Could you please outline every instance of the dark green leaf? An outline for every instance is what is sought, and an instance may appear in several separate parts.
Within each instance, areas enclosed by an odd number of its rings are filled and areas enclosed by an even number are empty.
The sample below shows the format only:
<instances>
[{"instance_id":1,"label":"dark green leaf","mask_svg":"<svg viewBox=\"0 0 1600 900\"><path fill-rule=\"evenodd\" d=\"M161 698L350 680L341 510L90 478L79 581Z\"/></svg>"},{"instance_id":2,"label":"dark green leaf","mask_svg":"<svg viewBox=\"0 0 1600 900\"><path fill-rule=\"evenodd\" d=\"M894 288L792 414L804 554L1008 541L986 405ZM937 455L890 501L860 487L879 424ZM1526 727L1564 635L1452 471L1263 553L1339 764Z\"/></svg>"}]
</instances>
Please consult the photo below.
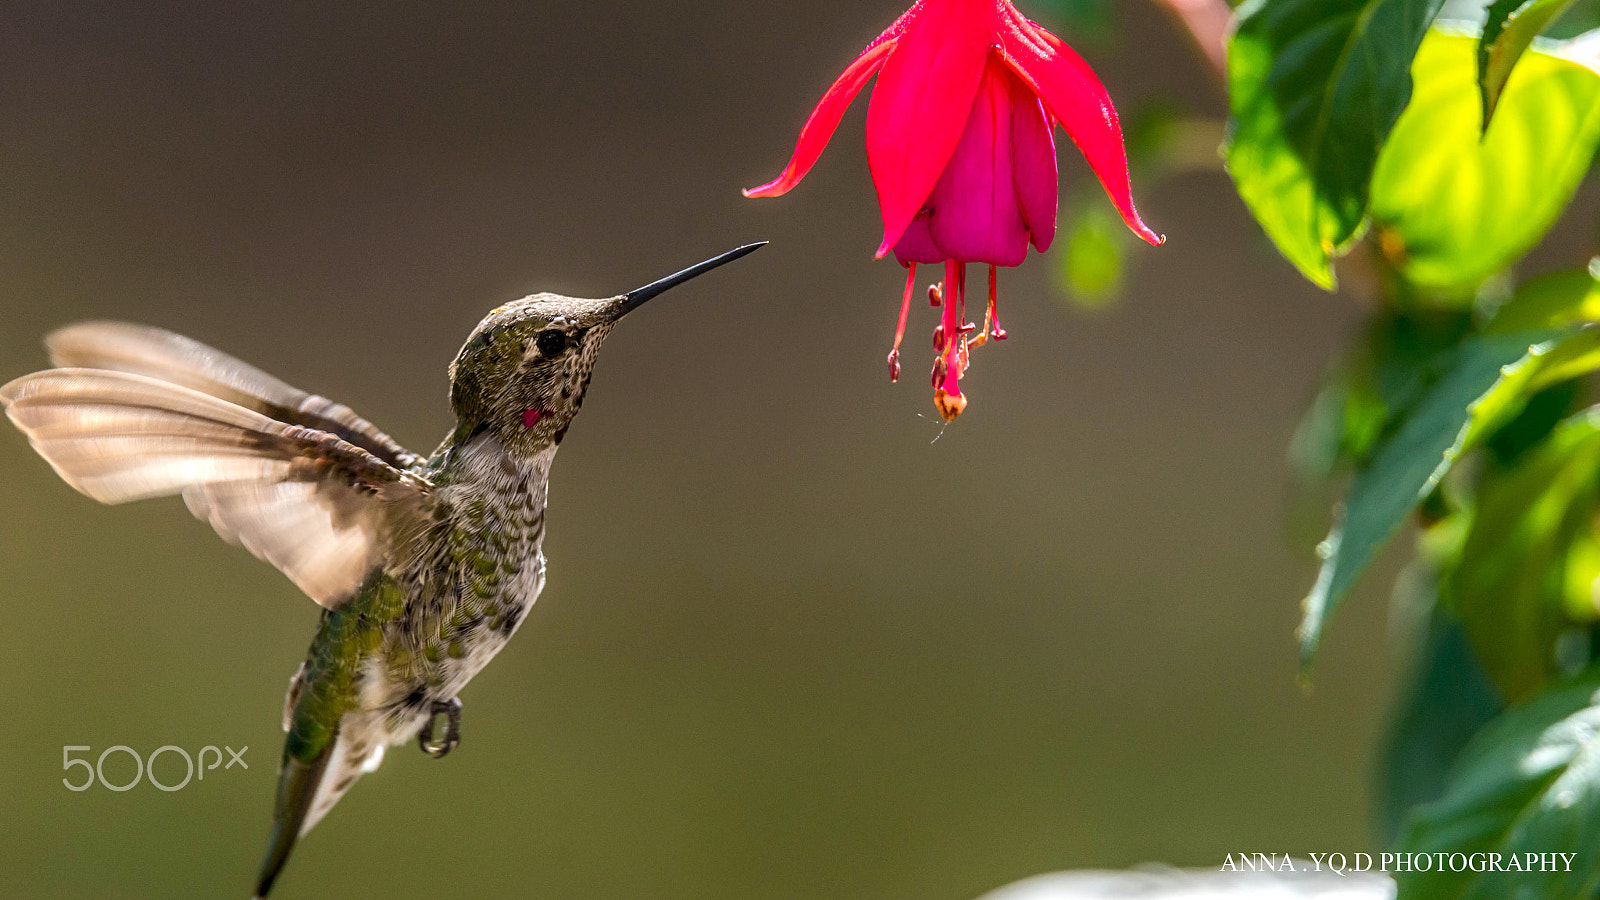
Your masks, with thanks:
<instances>
[{"instance_id":1,"label":"dark green leaf","mask_svg":"<svg viewBox=\"0 0 1600 900\"><path fill-rule=\"evenodd\" d=\"M1565 418L1577 409L1586 395L1579 380L1568 380L1547 387L1532 395L1515 418L1485 436L1483 444L1488 466L1508 469L1517 463L1524 454L1541 444Z\"/></svg>"},{"instance_id":2,"label":"dark green leaf","mask_svg":"<svg viewBox=\"0 0 1600 900\"><path fill-rule=\"evenodd\" d=\"M1590 622L1594 618L1591 591L1594 572L1590 570L1588 581L1568 577L1570 567L1591 568L1597 500L1600 496L1600 419L1587 412L1571 418L1507 469L1491 467L1481 483L1470 529L1458 561L1445 579L1443 595L1459 616L1478 656L1504 696L1514 701L1532 694L1558 672L1555 643L1576 617ZM1569 609L1569 584L1581 591Z\"/></svg>"},{"instance_id":3,"label":"dark green leaf","mask_svg":"<svg viewBox=\"0 0 1600 900\"><path fill-rule=\"evenodd\" d=\"M1423 498L1430 493L1462 453L1521 413L1529 399L1555 384L1600 369L1600 329L1570 330L1559 327L1571 323L1596 321L1595 279L1587 274L1561 273L1531 282L1501 308L1488 333L1462 343L1446 371L1372 449L1364 466L1358 471L1347 496L1343 517L1318 549L1324 561L1315 585L1303 603L1303 617L1299 632L1303 668L1311 663L1327 620L1377 552Z\"/></svg>"},{"instance_id":4,"label":"dark green leaf","mask_svg":"<svg viewBox=\"0 0 1600 900\"><path fill-rule=\"evenodd\" d=\"M1418 307L1403 310L1385 309L1373 318L1352 352L1329 377L1295 433L1289 452L1293 480L1289 501L1290 529L1295 538L1314 542L1326 533L1338 477L1365 465L1378 441L1393 429L1448 366L1459 344L1471 331L1472 316L1469 310L1451 307Z\"/></svg>"},{"instance_id":5,"label":"dark green leaf","mask_svg":"<svg viewBox=\"0 0 1600 900\"><path fill-rule=\"evenodd\" d=\"M1408 812L1417 805L1440 797L1447 786L1449 770L1474 734L1505 708L1469 645L1461 625L1437 609L1430 618L1424 644L1413 664L1394 713L1380 761L1378 798L1384 844L1395 838Z\"/></svg>"},{"instance_id":6,"label":"dark green leaf","mask_svg":"<svg viewBox=\"0 0 1600 900\"><path fill-rule=\"evenodd\" d=\"M1600 755L1600 669L1591 669L1576 679L1549 690L1500 716L1481 731L1462 754L1445 796L1416 810L1398 849L1418 853L1500 853L1502 866L1509 854L1517 854L1519 868L1528 854L1570 853L1572 866L1553 866L1554 871L1454 871L1448 866L1397 873L1400 896L1413 900L1503 900L1514 897L1567 898L1593 897L1600 873Z\"/></svg>"},{"instance_id":7,"label":"dark green leaf","mask_svg":"<svg viewBox=\"0 0 1600 900\"><path fill-rule=\"evenodd\" d=\"M1548 39L1570 39L1600 27L1600 3L1595 0L1581 0L1541 34Z\"/></svg>"},{"instance_id":8,"label":"dark green leaf","mask_svg":"<svg viewBox=\"0 0 1600 900\"><path fill-rule=\"evenodd\" d=\"M1451 370L1423 396L1402 424L1375 448L1369 464L1357 474L1349 493L1343 518L1317 550L1324 560L1317 582L1303 604L1303 617L1299 632L1303 664L1308 666L1317 649L1325 622L1384 543L1464 452L1488 429L1513 417L1526 397L1531 382L1545 369L1545 358L1557 345L1552 333L1487 336L1470 340L1461 345Z\"/></svg>"},{"instance_id":9,"label":"dark green leaf","mask_svg":"<svg viewBox=\"0 0 1600 900\"><path fill-rule=\"evenodd\" d=\"M1486 132L1512 70L1537 35L1574 4L1577 0L1496 0L1489 6L1477 53L1478 81L1481 96L1482 128Z\"/></svg>"},{"instance_id":10,"label":"dark green leaf","mask_svg":"<svg viewBox=\"0 0 1600 900\"><path fill-rule=\"evenodd\" d=\"M1443 0L1252 0L1239 9L1238 27L1227 52L1231 120L1226 149L1228 168L1243 199L1283 254L1315 283L1331 290L1335 281L1330 261L1357 237L1367 211L1369 185L1379 150L1410 97L1410 63Z\"/></svg>"},{"instance_id":11,"label":"dark green leaf","mask_svg":"<svg viewBox=\"0 0 1600 900\"><path fill-rule=\"evenodd\" d=\"M1372 319L1351 354L1330 376L1301 425L1290 448L1296 476L1315 482L1326 481L1343 465L1365 463L1373 446L1444 372L1460 342L1471 332L1471 315L1457 308L1421 308L1402 310L1384 310Z\"/></svg>"},{"instance_id":12,"label":"dark green leaf","mask_svg":"<svg viewBox=\"0 0 1600 900\"><path fill-rule=\"evenodd\" d=\"M1370 212L1379 247L1410 284L1430 292L1470 295L1481 281L1512 264L1541 239L1568 204L1600 145L1600 75L1574 62L1536 50L1526 53L1516 78L1504 94L1493 126L1485 136L1479 129L1479 101L1471 85L1475 41L1471 37L1432 31L1425 39L1413 65L1414 99L1395 125L1373 175Z\"/></svg>"}]
</instances>

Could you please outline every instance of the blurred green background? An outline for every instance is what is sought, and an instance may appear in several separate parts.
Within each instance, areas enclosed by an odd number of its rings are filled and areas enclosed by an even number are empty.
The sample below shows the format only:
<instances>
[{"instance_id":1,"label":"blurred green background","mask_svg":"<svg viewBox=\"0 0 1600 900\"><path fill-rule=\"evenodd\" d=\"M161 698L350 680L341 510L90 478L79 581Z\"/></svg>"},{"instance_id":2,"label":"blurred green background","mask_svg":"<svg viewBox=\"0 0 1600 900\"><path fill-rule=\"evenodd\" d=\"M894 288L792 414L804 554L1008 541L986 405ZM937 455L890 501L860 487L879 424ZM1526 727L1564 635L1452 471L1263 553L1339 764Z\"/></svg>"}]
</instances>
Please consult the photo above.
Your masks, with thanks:
<instances>
[{"instance_id":1,"label":"blurred green background","mask_svg":"<svg viewBox=\"0 0 1600 900\"><path fill-rule=\"evenodd\" d=\"M14 3L0 14L0 379L42 366L41 334L77 318L122 317L177 329L354 407L414 449L430 451L449 426L445 366L485 310L535 290L609 296L748 240L772 240L764 252L659 301L614 334L553 474L548 587L517 639L466 692L462 748L443 763L399 747L300 846L275 896L965 898L1036 871L1157 861L1215 867L1226 853L1374 850L1365 795L1392 671L1380 572L1341 616L1308 696L1296 686L1293 629L1314 561L1285 538L1286 445L1316 382L1358 317L1354 303L1313 290L1258 235L1224 175L1198 170L1134 187L1144 215L1170 244L1136 250L1119 305L1089 313L1062 302L1049 259L1002 273L1002 317L1013 339L977 352L964 417L941 433L923 377L932 313L915 305L902 384L884 377L902 270L871 258L879 227L862 148L862 101L804 186L780 201L745 201L737 192L778 172L809 109L836 71L900 11L893 2L336 4ZM308 644L318 611L275 571L217 539L175 500L104 509L71 492L8 427L0 431L0 609L7 626L0 663L10 734L0 750L0 896L245 896L266 841L286 681ZM1224 111L1217 82L1171 22L1147 5L1120 5L1115 36L1086 48L1124 110L1157 99L1215 119ZM177 792L63 788L62 745L248 747L249 771L217 771ZM1064 193L1083 188L1088 170L1063 138ZM125 782L133 765L114 753L106 775ZM163 756L157 774L172 783L182 766Z\"/></svg>"}]
</instances>

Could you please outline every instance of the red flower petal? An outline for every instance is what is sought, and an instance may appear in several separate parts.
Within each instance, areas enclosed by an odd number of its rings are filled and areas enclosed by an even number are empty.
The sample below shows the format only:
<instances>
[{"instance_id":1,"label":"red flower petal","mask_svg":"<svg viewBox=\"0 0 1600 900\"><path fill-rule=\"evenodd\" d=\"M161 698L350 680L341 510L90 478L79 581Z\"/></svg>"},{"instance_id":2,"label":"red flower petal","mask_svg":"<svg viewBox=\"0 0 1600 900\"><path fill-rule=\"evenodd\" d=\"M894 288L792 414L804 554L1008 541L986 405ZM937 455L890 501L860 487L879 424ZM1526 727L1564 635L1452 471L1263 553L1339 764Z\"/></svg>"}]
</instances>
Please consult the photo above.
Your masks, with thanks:
<instances>
[{"instance_id":1,"label":"red flower petal","mask_svg":"<svg viewBox=\"0 0 1600 900\"><path fill-rule=\"evenodd\" d=\"M1021 212L1013 174L1011 84L1015 79L998 59L990 60L959 141L927 203L932 210L928 223L932 241L952 259L1015 267L1025 259L1030 236Z\"/></svg>"},{"instance_id":2,"label":"red flower petal","mask_svg":"<svg viewBox=\"0 0 1600 900\"><path fill-rule=\"evenodd\" d=\"M929 215L918 215L905 229L894 247L895 256L902 265L927 264L941 263L951 257L934 243L929 228Z\"/></svg>"},{"instance_id":3,"label":"red flower petal","mask_svg":"<svg viewBox=\"0 0 1600 900\"><path fill-rule=\"evenodd\" d=\"M880 203L885 235L876 256L886 255L918 212L935 185L961 136L994 38L993 0L940 0L918 4L908 13L905 29L879 75L868 110L866 139L869 165Z\"/></svg>"},{"instance_id":4,"label":"red flower petal","mask_svg":"<svg viewBox=\"0 0 1600 900\"><path fill-rule=\"evenodd\" d=\"M1039 96L1082 153L1128 226L1139 236L1155 246L1165 241L1142 222L1132 201L1130 177L1119 120L1107 91L1087 64L1059 38L1008 8L1006 14L1008 22L1002 37L1001 54L1008 65Z\"/></svg>"},{"instance_id":5,"label":"red flower petal","mask_svg":"<svg viewBox=\"0 0 1600 900\"><path fill-rule=\"evenodd\" d=\"M1046 251L1052 243L1057 223L1059 181L1053 127L1039 100L1026 85L1014 76L1009 79L1012 92L1012 164L1018 204L1035 248L1041 252Z\"/></svg>"},{"instance_id":6,"label":"red flower petal","mask_svg":"<svg viewBox=\"0 0 1600 900\"><path fill-rule=\"evenodd\" d=\"M775 197L786 193L799 183L819 158L851 102L880 67L895 45L894 35L901 26L903 18L876 40L841 73L813 110L801 131L792 158L778 178L762 186L742 191L746 197Z\"/></svg>"}]
</instances>

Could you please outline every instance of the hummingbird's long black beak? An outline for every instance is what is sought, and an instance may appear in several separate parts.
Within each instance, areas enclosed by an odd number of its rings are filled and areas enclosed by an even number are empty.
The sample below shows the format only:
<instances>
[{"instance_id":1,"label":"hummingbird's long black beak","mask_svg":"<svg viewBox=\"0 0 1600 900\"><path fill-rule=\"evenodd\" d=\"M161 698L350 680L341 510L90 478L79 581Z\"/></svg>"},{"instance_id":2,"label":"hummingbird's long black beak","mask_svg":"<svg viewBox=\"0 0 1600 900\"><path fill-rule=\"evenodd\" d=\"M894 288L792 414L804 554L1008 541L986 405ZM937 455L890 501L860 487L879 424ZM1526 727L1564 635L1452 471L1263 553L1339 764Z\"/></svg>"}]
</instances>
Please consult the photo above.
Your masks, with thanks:
<instances>
[{"instance_id":1,"label":"hummingbird's long black beak","mask_svg":"<svg viewBox=\"0 0 1600 900\"><path fill-rule=\"evenodd\" d=\"M652 298L672 288L709 271L747 255L767 244L766 240L745 245L687 268L681 271L623 295L623 303L619 316L636 308Z\"/></svg>"}]
</instances>

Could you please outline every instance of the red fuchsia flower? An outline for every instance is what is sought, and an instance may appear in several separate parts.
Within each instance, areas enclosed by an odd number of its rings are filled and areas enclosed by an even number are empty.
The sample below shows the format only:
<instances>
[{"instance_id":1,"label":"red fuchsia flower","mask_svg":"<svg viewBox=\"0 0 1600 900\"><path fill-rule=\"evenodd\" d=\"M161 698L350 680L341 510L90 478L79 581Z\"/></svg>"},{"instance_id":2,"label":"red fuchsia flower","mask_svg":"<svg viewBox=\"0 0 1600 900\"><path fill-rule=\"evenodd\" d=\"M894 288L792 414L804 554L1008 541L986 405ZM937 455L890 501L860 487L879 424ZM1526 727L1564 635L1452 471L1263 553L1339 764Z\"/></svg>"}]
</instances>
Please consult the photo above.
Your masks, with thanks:
<instances>
[{"instance_id":1,"label":"red fuchsia flower","mask_svg":"<svg viewBox=\"0 0 1600 900\"><path fill-rule=\"evenodd\" d=\"M1134 207L1121 127L1108 93L1085 62L1059 38L1022 16L1009 0L919 0L838 76L804 124L791 160L777 180L744 192L749 197L778 197L797 185L816 162L852 100L876 73L878 79L867 112L867 154L885 228L877 258L892 251L908 272L889 368L893 380L899 379L899 352L915 284L916 264L945 264L943 284L930 287L930 302L942 308L941 324L934 331L935 360L932 378L937 409L947 422L957 417L967 405L959 385L973 347L1007 337L996 318L997 266L1016 266L1024 260L1030 243L1041 252L1049 247L1056 229L1059 185L1052 125L1059 123L1078 147L1129 227L1152 245L1164 241L1143 223ZM988 263L988 304L982 329L965 321L966 263Z\"/></svg>"}]
</instances>

